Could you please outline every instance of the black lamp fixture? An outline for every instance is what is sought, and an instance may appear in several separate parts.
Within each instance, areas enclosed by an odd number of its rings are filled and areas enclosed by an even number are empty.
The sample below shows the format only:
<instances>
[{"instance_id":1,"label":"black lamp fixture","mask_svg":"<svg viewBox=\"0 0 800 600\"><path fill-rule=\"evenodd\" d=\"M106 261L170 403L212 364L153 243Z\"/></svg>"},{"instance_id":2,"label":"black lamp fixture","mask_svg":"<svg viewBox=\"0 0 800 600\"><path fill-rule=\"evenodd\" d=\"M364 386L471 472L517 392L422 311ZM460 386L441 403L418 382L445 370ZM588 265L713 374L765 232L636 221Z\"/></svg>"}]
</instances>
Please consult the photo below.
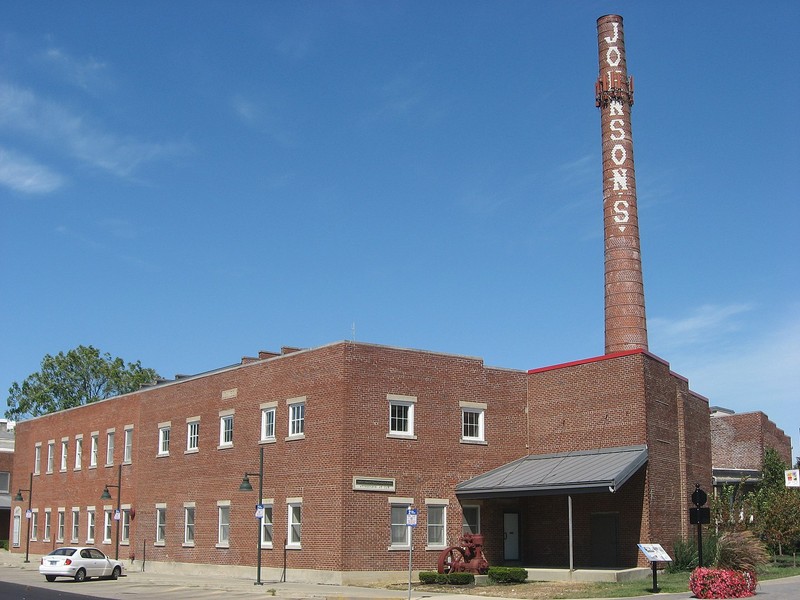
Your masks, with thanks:
<instances>
[{"instance_id":1,"label":"black lamp fixture","mask_svg":"<svg viewBox=\"0 0 800 600\"><path fill-rule=\"evenodd\" d=\"M263 484L264 462L264 447L260 446L260 460L258 473L245 473L242 481L239 487L239 491L246 492L251 492L253 489L249 477L259 477L258 504L261 505L263 498ZM261 532L263 519L263 515L257 519L258 528L257 545L257 579L253 585L263 585L261 578L262 557L261 536Z\"/></svg>"},{"instance_id":2,"label":"black lamp fixture","mask_svg":"<svg viewBox=\"0 0 800 600\"><path fill-rule=\"evenodd\" d=\"M119 532L120 522L122 518L120 507L121 495L121 471L122 465L118 465L118 473L117 484L106 484L100 499L103 500L111 500L112 498L109 491L109 487L117 488L117 504L115 516L116 523L115 532L115 559L119 560Z\"/></svg>"},{"instance_id":3,"label":"black lamp fixture","mask_svg":"<svg viewBox=\"0 0 800 600\"><path fill-rule=\"evenodd\" d=\"M13 501L20 502L24 501L22 494L23 491L28 492L29 496L28 502L28 506L26 514L26 518L28 522L26 540L26 553L24 562L29 564L29 548L30 542L31 524L30 520L32 515L31 511L32 505L32 490L33 474L31 471L29 481L29 488L25 489L19 488Z\"/></svg>"}]
</instances>

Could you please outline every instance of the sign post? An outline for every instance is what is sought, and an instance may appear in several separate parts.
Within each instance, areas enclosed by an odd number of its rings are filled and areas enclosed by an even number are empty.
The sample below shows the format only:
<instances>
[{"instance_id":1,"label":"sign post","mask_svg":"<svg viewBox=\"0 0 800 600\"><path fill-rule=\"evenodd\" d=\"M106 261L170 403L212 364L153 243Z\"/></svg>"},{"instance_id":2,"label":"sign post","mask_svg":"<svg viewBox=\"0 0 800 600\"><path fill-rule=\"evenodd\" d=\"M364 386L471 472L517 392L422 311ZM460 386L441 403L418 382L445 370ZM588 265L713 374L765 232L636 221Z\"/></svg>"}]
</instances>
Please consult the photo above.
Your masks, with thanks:
<instances>
[{"instance_id":1,"label":"sign post","mask_svg":"<svg viewBox=\"0 0 800 600\"><path fill-rule=\"evenodd\" d=\"M409 550L409 564L408 587L408 599L411 600L412 590L412 560L413 538L413 530L417 525L417 509L410 507L408 507L406 511L406 523L408 532Z\"/></svg>"},{"instance_id":2,"label":"sign post","mask_svg":"<svg viewBox=\"0 0 800 600\"><path fill-rule=\"evenodd\" d=\"M705 491L700 488L700 484L698 483L695 490L692 494L691 499L696 508L690 509L690 524L697 524L698 567L703 567L702 540L702 524L706 524L710 523L710 507L703 507L707 501L707 495Z\"/></svg>"},{"instance_id":3,"label":"sign post","mask_svg":"<svg viewBox=\"0 0 800 600\"><path fill-rule=\"evenodd\" d=\"M672 562L672 559L660 544L638 544L639 548L651 564L652 570L652 578L653 584L651 592L658 593L660 590L657 583L657 564L659 561L664 562Z\"/></svg>"}]
</instances>

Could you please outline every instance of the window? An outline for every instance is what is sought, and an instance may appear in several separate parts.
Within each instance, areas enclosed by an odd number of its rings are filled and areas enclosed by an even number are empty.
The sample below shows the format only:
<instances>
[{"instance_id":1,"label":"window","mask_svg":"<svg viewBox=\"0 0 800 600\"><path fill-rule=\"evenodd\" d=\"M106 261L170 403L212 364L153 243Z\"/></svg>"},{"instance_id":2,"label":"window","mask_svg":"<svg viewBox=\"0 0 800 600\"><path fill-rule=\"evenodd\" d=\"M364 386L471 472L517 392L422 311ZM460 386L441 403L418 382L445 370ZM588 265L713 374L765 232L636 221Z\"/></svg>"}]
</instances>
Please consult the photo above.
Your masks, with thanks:
<instances>
[{"instance_id":1,"label":"window","mask_svg":"<svg viewBox=\"0 0 800 600\"><path fill-rule=\"evenodd\" d=\"M462 507L463 516L462 533L479 534L480 532L480 506L474 505L467 505Z\"/></svg>"},{"instance_id":2,"label":"window","mask_svg":"<svg viewBox=\"0 0 800 600\"><path fill-rule=\"evenodd\" d=\"M51 513L50 509L46 509L44 515L44 534L43 541L49 541L51 533Z\"/></svg>"},{"instance_id":3,"label":"window","mask_svg":"<svg viewBox=\"0 0 800 600\"><path fill-rule=\"evenodd\" d=\"M217 547L229 547L230 538L230 506L228 501L223 502L218 502L218 540Z\"/></svg>"},{"instance_id":4,"label":"window","mask_svg":"<svg viewBox=\"0 0 800 600\"><path fill-rule=\"evenodd\" d=\"M55 447L54 440L48 441L47 452L47 473L52 473L54 466L54 457Z\"/></svg>"},{"instance_id":5,"label":"window","mask_svg":"<svg viewBox=\"0 0 800 600\"><path fill-rule=\"evenodd\" d=\"M122 506L121 509L120 521L121 529L120 537L121 537L120 543L124 545L128 545L130 538L130 506Z\"/></svg>"},{"instance_id":6,"label":"window","mask_svg":"<svg viewBox=\"0 0 800 600\"><path fill-rule=\"evenodd\" d=\"M81 470L82 456L82 435L77 435L75 441L75 461L74 470Z\"/></svg>"},{"instance_id":7,"label":"window","mask_svg":"<svg viewBox=\"0 0 800 600\"><path fill-rule=\"evenodd\" d=\"M417 397L390 394L386 397L389 401L389 432L386 437L399 437L412 438L416 439L414 433L414 409Z\"/></svg>"},{"instance_id":8,"label":"window","mask_svg":"<svg viewBox=\"0 0 800 600\"><path fill-rule=\"evenodd\" d=\"M56 541L60 542L64 542L65 528L65 510L60 508L57 514L57 536Z\"/></svg>"},{"instance_id":9,"label":"window","mask_svg":"<svg viewBox=\"0 0 800 600\"><path fill-rule=\"evenodd\" d=\"M195 536L195 505L193 503L184 505L184 546L194 546Z\"/></svg>"},{"instance_id":10,"label":"window","mask_svg":"<svg viewBox=\"0 0 800 600\"><path fill-rule=\"evenodd\" d=\"M197 452L199 449L199 431L200 423L199 418L195 417L190 420L187 420L187 443L186 452Z\"/></svg>"},{"instance_id":11,"label":"window","mask_svg":"<svg viewBox=\"0 0 800 600\"><path fill-rule=\"evenodd\" d=\"M444 548L446 545L446 516L447 500L430 500L426 499L427 523L427 546L430 548Z\"/></svg>"},{"instance_id":12,"label":"window","mask_svg":"<svg viewBox=\"0 0 800 600\"><path fill-rule=\"evenodd\" d=\"M80 512L78 508L73 507L71 513L72 511L72 525L71 540L73 543L77 543L79 539L79 516Z\"/></svg>"},{"instance_id":13,"label":"window","mask_svg":"<svg viewBox=\"0 0 800 600\"><path fill-rule=\"evenodd\" d=\"M166 536L166 505L156 505L156 522L155 545L164 545Z\"/></svg>"},{"instance_id":14,"label":"window","mask_svg":"<svg viewBox=\"0 0 800 600\"><path fill-rule=\"evenodd\" d=\"M91 438L90 456L90 460L89 467L92 468L97 466L98 443L98 439L99 433L92 433Z\"/></svg>"},{"instance_id":15,"label":"window","mask_svg":"<svg viewBox=\"0 0 800 600\"><path fill-rule=\"evenodd\" d=\"M160 423L159 426L159 435L158 456L164 456L169 455L169 447L170 437L171 423Z\"/></svg>"},{"instance_id":16,"label":"window","mask_svg":"<svg viewBox=\"0 0 800 600\"><path fill-rule=\"evenodd\" d=\"M291 548L300 548L301 542L301 535L302 517L301 513L302 503L302 499L298 498L287 499L288 511L288 541L287 546Z\"/></svg>"},{"instance_id":17,"label":"window","mask_svg":"<svg viewBox=\"0 0 800 600\"><path fill-rule=\"evenodd\" d=\"M484 442L484 415L486 407L485 403L465 402L460 402L462 418L462 426L461 441L470 442Z\"/></svg>"},{"instance_id":18,"label":"window","mask_svg":"<svg viewBox=\"0 0 800 600\"><path fill-rule=\"evenodd\" d=\"M287 401L289 409L289 437L304 437L305 403L305 398L298 399L292 399Z\"/></svg>"},{"instance_id":19,"label":"window","mask_svg":"<svg viewBox=\"0 0 800 600\"><path fill-rule=\"evenodd\" d=\"M0 493L10 493L10 472L0 471Z\"/></svg>"},{"instance_id":20,"label":"window","mask_svg":"<svg viewBox=\"0 0 800 600\"><path fill-rule=\"evenodd\" d=\"M133 430L132 426L127 426L124 430L124 448L123 463L130 463L132 460Z\"/></svg>"},{"instance_id":21,"label":"window","mask_svg":"<svg viewBox=\"0 0 800 600\"><path fill-rule=\"evenodd\" d=\"M94 507L90 507L87 511L87 543L93 543L95 536L95 511Z\"/></svg>"},{"instance_id":22,"label":"window","mask_svg":"<svg viewBox=\"0 0 800 600\"><path fill-rule=\"evenodd\" d=\"M113 516L111 507L104 507L104 528L103 543L111 543L111 538L112 530Z\"/></svg>"},{"instance_id":23,"label":"window","mask_svg":"<svg viewBox=\"0 0 800 600\"><path fill-rule=\"evenodd\" d=\"M32 509L30 523L31 530L30 537L31 540L37 540L38 536L38 509Z\"/></svg>"},{"instance_id":24,"label":"window","mask_svg":"<svg viewBox=\"0 0 800 600\"><path fill-rule=\"evenodd\" d=\"M275 440L275 427L276 403L269 403L261 405L261 441L271 441Z\"/></svg>"},{"instance_id":25,"label":"window","mask_svg":"<svg viewBox=\"0 0 800 600\"><path fill-rule=\"evenodd\" d=\"M224 411L220 413L220 423L219 446L222 447L228 447L233 445L233 438L234 416L233 411Z\"/></svg>"},{"instance_id":26,"label":"window","mask_svg":"<svg viewBox=\"0 0 800 600\"><path fill-rule=\"evenodd\" d=\"M264 514L261 520L261 546L265 548L273 548L273 506L271 501L269 502L262 502L264 509Z\"/></svg>"},{"instance_id":27,"label":"window","mask_svg":"<svg viewBox=\"0 0 800 600\"><path fill-rule=\"evenodd\" d=\"M107 434L107 444L106 461L106 465L113 465L114 461L114 454L115 432L110 430Z\"/></svg>"},{"instance_id":28,"label":"window","mask_svg":"<svg viewBox=\"0 0 800 600\"><path fill-rule=\"evenodd\" d=\"M34 470L34 474L39 474L41 465L41 443L37 443L35 446Z\"/></svg>"},{"instance_id":29,"label":"window","mask_svg":"<svg viewBox=\"0 0 800 600\"><path fill-rule=\"evenodd\" d=\"M407 525L407 510L414 501L409 498L389 498L390 508L390 517L391 525L390 544L389 549L408 549L409 545L409 528Z\"/></svg>"},{"instance_id":30,"label":"window","mask_svg":"<svg viewBox=\"0 0 800 600\"><path fill-rule=\"evenodd\" d=\"M68 448L68 439L62 439L61 444L61 452L60 471L64 472L67 470Z\"/></svg>"}]
</instances>

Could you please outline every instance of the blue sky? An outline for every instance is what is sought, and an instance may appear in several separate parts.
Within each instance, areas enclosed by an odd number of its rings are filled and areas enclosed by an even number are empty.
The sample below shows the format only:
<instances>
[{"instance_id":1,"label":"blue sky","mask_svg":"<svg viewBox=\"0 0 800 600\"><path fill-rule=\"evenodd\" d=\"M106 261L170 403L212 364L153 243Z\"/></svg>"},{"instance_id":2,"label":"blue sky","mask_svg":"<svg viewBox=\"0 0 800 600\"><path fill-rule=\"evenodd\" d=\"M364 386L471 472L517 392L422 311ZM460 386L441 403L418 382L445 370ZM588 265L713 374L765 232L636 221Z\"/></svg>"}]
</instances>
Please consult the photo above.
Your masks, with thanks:
<instances>
[{"instance_id":1,"label":"blue sky","mask_svg":"<svg viewBox=\"0 0 800 600\"><path fill-rule=\"evenodd\" d=\"M483 357L487 365L529 369L603 354L603 267L600 117L593 103L597 72L596 18L612 12L624 17L629 72L637 83L632 118L650 348L714 405L765 412L798 443L800 371L799 235L800 95L800 2L476 2L238 2L234 1L0 2L0 390L0 412L11 384L38 370L42 356L85 344L156 369L165 377L213 369L282 345L312 347L344 339Z\"/></svg>"}]
</instances>

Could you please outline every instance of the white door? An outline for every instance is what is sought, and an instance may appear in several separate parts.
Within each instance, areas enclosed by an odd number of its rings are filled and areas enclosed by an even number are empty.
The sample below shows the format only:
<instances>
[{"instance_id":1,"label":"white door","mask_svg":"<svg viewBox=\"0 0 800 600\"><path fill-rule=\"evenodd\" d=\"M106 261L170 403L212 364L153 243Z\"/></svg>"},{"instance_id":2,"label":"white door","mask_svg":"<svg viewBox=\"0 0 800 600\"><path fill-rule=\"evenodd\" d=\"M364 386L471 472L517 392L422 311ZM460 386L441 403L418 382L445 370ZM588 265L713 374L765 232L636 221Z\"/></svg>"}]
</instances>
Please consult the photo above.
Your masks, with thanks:
<instances>
[{"instance_id":1,"label":"white door","mask_svg":"<svg viewBox=\"0 0 800 600\"><path fill-rule=\"evenodd\" d=\"M504 560L509 561L515 561L519 560L519 513L504 513Z\"/></svg>"}]
</instances>

